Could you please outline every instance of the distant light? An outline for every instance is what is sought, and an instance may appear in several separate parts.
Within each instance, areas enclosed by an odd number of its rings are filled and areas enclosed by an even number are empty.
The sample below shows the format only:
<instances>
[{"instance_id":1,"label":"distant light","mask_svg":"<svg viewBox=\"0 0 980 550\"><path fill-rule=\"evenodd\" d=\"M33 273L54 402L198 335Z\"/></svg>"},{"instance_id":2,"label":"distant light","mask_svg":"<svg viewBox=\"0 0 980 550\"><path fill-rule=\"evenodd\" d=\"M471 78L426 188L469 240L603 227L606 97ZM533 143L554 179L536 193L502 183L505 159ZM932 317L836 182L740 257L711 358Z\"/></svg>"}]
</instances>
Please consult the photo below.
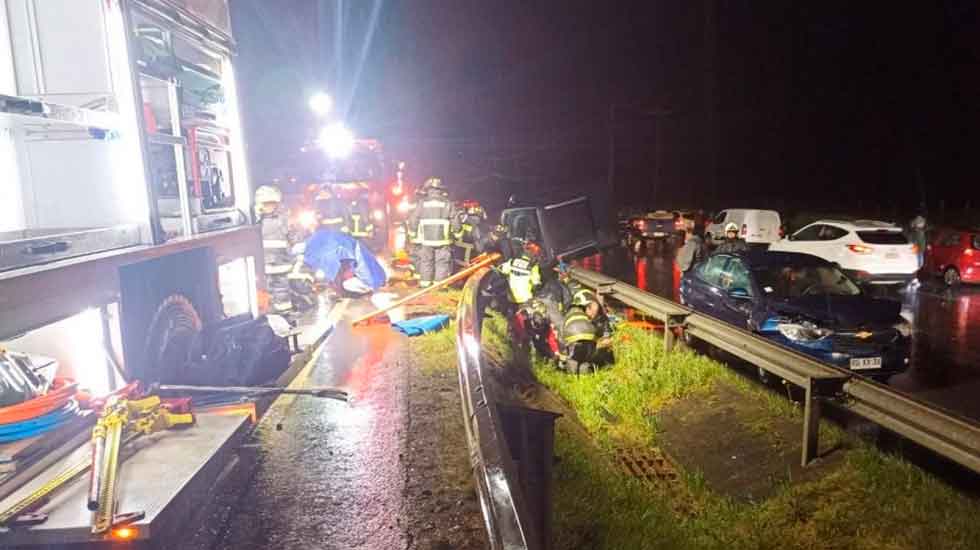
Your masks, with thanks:
<instances>
[{"instance_id":1,"label":"distant light","mask_svg":"<svg viewBox=\"0 0 980 550\"><path fill-rule=\"evenodd\" d=\"M353 151L355 143L355 139L353 133L343 124L339 122L335 122L325 127L321 132L319 136L319 145L331 158L340 159L348 157Z\"/></svg>"},{"instance_id":2,"label":"distant light","mask_svg":"<svg viewBox=\"0 0 980 550\"><path fill-rule=\"evenodd\" d=\"M384 218L384 213L383 211L379 209L375 209L372 214L374 220L379 222L383 220Z\"/></svg>"},{"instance_id":3,"label":"distant light","mask_svg":"<svg viewBox=\"0 0 980 550\"><path fill-rule=\"evenodd\" d=\"M322 117L330 113L333 107L333 99L328 94L321 92L317 92L310 97L309 102L309 107L317 116Z\"/></svg>"}]
</instances>

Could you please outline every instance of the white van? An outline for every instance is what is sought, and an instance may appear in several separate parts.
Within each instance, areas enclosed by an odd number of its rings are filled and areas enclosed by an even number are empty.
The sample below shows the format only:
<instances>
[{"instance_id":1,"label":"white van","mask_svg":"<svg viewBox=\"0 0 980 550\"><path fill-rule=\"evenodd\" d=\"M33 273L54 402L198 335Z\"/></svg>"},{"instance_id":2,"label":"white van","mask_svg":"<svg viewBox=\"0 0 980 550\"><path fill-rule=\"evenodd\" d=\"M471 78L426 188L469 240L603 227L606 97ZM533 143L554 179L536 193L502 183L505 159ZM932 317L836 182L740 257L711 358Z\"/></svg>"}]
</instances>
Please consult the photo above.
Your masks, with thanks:
<instances>
[{"instance_id":1,"label":"white van","mask_svg":"<svg viewBox=\"0 0 980 550\"><path fill-rule=\"evenodd\" d=\"M720 244L725 239L725 228L727 224L734 223L739 229L739 236L750 244L771 244L781 240L781 219L778 212L771 210L747 209L727 209L717 213L705 229L705 241L712 244Z\"/></svg>"}]
</instances>

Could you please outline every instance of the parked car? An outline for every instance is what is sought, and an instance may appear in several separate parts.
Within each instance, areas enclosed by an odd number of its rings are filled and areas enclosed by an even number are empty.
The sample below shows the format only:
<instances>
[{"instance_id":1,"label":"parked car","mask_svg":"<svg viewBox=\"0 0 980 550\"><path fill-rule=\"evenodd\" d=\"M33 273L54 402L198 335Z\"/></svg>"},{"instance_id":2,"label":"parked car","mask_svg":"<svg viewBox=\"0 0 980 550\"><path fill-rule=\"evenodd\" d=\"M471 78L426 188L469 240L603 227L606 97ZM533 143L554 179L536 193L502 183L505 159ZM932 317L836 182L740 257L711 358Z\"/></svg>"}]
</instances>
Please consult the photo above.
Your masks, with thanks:
<instances>
[{"instance_id":1,"label":"parked car","mask_svg":"<svg viewBox=\"0 0 980 550\"><path fill-rule=\"evenodd\" d=\"M884 284L899 284L906 283L914 278L919 268L918 249L908 240L901 227L887 222L868 220L843 221L837 220L821 220L808 225L784 239L770 246L770 250L811 254L837 264L851 277L861 283Z\"/></svg>"},{"instance_id":2,"label":"parked car","mask_svg":"<svg viewBox=\"0 0 980 550\"><path fill-rule=\"evenodd\" d=\"M705 230L705 240L710 244L720 244L725 238L725 226L730 223L735 223L740 229L740 237L750 244L755 245L768 245L777 241L782 237L781 230L782 225L779 213L772 210L746 209L727 209L719 212L713 217Z\"/></svg>"},{"instance_id":3,"label":"parked car","mask_svg":"<svg viewBox=\"0 0 980 550\"><path fill-rule=\"evenodd\" d=\"M884 377L903 370L908 366L910 327L900 314L901 304L896 301L872 298L833 264L812 255L757 250L744 253L712 255L689 271L682 278L680 292L681 302L700 312L713 316L828 363L874 377Z\"/></svg>"},{"instance_id":4,"label":"parked car","mask_svg":"<svg viewBox=\"0 0 980 550\"><path fill-rule=\"evenodd\" d=\"M961 282L974 283L980 283L980 229L941 228L937 231L927 247L923 270L924 274L939 275L948 286L955 286Z\"/></svg>"},{"instance_id":5,"label":"parked car","mask_svg":"<svg viewBox=\"0 0 980 550\"><path fill-rule=\"evenodd\" d=\"M661 243L678 236L678 231L676 225L678 214L663 210L657 210L631 219L630 230L627 236L627 244L634 252L638 252L645 246L651 243Z\"/></svg>"}]
</instances>

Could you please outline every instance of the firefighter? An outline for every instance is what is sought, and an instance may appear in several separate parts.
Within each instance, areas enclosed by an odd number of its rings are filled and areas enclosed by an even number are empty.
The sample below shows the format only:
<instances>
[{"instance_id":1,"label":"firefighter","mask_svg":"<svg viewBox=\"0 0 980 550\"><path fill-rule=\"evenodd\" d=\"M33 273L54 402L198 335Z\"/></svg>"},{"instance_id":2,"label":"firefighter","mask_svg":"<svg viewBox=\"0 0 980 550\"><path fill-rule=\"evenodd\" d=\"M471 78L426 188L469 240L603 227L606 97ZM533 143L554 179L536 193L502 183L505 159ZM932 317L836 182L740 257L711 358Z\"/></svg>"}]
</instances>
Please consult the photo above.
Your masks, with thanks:
<instances>
[{"instance_id":1,"label":"firefighter","mask_svg":"<svg viewBox=\"0 0 980 550\"><path fill-rule=\"evenodd\" d=\"M374 227L368 203L365 197L356 197L350 203L349 207L350 235L365 242L371 240L374 236Z\"/></svg>"},{"instance_id":2,"label":"firefighter","mask_svg":"<svg viewBox=\"0 0 980 550\"><path fill-rule=\"evenodd\" d=\"M418 245L420 287L427 287L450 276L452 272L452 236L459 229L455 209L440 179L431 178L425 182L421 199L409 221L409 227L414 230L414 239Z\"/></svg>"},{"instance_id":3,"label":"firefighter","mask_svg":"<svg viewBox=\"0 0 980 550\"><path fill-rule=\"evenodd\" d=\"M477 244L482 238L484 232L483 225L487 218L485 211L477 201L465 201L459 213L459 219L460 227L454 236L459 255L459 263L464 266L468 265L474 255L473 251L477 248Z\"/></svg>"},{"instance_id":4,"label":"firefighter","mask_svg":"<svg viewBox=\"0 0 980 550\"><path fill-rule=\"evenodd\" d=\"M261 226L267 289L272 311L285 314L293 309L288 276L292 268L292 258L290 254L290 237L288 227L288 216L282 204L282 192L278 187L271 185L262 185L255 190L255 198L256 217Z\"/></svg>"},{"instance_id":5,"label":"firefighter","mask_svg":"<svg viewBox=\"0 0 980 550\"><path fill-rule=\"evenodd\" d=\"M521 306L530 300L542 282L540 267L537 258L537 244L530 242L525 245L521 254L505 262L498 268L500 273L506 277L508 282L509 296L511 303L517 306Z\"/></svg>"},{"instance_id":6,"label":"firefighter","mask_svg":"<svg viewBox=\"0 0 980 550\"><path fill-rule=\"evenodd\" d=\"M317 195L315 199L315 207L319 221L320 228L330 230L346 233L350 233L350 219L346 204L334 195L330 188L325 186L321 190Z\"/></svg>"},{"instance_id":7,"label":"firefighter","mask_svg":"<svg viewBox=\"0 0 980 550\"><path fill-rule=\"evenodd\" d=\"M593 362L597 347L597 343L601 335L600 328L596 323L602 312L602 307L594 297L585 292L578 292L573 299L572 305L568 310L563 318L560 334L561 352L559 356L559 368L571 373L580 374L591 372L594 368Z\"/></svg>"},{"instance_id":8,"label":"firefighter","mask_svg":"<svg viewBox=\"0 0 980 550\"><path fill-rule=\"evenodd\" d=\"M715 249L714 253L733 253L746 252L749 250L746 241L738 237L739 230L737 224L729 222L725 227L725 241Z\"/></svg>"}]
</instances>

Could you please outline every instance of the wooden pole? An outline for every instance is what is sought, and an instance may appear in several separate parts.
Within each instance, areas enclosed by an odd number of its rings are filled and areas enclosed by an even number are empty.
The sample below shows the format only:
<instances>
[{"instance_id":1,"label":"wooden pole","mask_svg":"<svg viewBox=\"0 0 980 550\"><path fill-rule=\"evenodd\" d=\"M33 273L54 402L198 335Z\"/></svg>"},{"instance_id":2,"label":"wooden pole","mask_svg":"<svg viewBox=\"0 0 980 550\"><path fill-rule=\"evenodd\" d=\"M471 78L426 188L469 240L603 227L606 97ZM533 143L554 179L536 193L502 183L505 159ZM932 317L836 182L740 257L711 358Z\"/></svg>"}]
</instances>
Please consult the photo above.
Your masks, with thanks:
<instances>
[{"instance_id":1,"label":"wooden pole","mask_svg":"<svg viewBox=\"0 0 980 550\"><path fill-rule=\"evenodd\" d=\"M451 276L428 287L419 290L384 307L362 316L356 319L351 323L354 325L365 322L375 317L414 300L431 292L445 287L464 279L479 269L492 264L500 258L500 254L494 253L480 259L468 267L456 273Z\"/></svg>"}]
</instances>

